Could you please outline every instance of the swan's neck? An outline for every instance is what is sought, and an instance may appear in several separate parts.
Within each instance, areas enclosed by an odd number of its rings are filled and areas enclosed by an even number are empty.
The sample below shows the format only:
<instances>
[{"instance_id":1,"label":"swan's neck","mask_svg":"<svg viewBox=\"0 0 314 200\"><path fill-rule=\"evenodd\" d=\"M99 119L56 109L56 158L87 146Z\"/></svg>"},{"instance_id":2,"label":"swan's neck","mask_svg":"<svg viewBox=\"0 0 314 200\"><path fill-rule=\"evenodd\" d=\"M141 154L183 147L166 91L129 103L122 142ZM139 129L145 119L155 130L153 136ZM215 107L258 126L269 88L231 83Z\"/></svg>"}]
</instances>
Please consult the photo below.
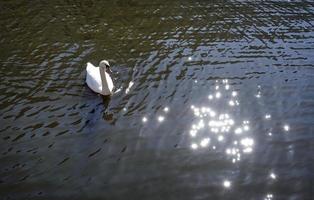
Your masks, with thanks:
<instances>
[{"instance_id":1,"label":"swan's neck","mask_svg":"<svg viewBox=\"0 0 314 200\"><path fill-rule=\"evenodd\" d=\"M100 67L99 66L101 80L102 82L102 90L103 92L107 91L108 92L109 90L106 76L105 69L106 68Z\"/></svg>"}]
</instances>

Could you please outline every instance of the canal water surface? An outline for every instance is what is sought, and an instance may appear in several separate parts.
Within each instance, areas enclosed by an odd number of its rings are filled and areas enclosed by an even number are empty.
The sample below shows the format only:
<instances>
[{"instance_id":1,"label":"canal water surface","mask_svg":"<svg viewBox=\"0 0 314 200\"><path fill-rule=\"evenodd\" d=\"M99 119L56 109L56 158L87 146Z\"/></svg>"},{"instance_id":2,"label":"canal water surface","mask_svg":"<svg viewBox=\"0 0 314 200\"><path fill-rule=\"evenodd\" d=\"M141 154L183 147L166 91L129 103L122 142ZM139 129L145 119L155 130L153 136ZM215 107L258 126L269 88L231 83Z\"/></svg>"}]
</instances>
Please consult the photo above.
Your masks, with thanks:
<instances>
[{"instance_id":1,"label":"canal water surface","mask_svg":"<svg viewBox=\"0 0 314 200\"><path fill-rule=\"evenodd\" d=\"M167 1L163 0L61 1L2 1L0 5L0 193L1 199L126 199L134 200L195 199L259 199L263 200L290 199L311 200L314 195L314 6L314 1L283 0L265 1L227 0L223 1L181 0ZM87 61L97 65L101 59L108 59L112 66L115 94L110 98L104 98L92 92L85 83Z\"/></svg>"}]
</instances>

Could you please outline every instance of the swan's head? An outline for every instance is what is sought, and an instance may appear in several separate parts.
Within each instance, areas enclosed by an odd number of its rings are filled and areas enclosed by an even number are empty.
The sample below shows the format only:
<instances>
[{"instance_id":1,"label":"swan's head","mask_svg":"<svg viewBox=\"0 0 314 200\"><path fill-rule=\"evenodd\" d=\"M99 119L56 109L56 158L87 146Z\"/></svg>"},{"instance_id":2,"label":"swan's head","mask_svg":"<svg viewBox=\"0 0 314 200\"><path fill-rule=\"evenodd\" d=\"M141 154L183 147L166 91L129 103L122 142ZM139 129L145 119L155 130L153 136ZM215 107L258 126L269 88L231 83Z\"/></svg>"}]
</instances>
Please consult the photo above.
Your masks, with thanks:
<instances>
[{"instance_id":1,"label":"swan's head","mask_svg":"<svg viewBox=\"0 0 314 200\"><path fill-rule=\"evenodd\" d=\"M101 67L105 69L105 70L111 72L110 66L108 61L106 60L102 60L101 62L100 60L99 67Z\"/></svg>"}]
</instances>

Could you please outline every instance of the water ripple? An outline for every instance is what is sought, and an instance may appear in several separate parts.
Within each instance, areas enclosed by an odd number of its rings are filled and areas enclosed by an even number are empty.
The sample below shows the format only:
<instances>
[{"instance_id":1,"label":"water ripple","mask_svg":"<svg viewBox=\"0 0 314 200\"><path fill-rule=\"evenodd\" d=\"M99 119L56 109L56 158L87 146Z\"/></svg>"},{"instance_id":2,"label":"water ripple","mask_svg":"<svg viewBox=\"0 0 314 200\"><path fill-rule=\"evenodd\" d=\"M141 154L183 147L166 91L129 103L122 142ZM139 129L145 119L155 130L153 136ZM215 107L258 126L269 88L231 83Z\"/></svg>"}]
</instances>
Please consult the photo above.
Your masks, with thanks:
<instances>
[{"instance_id":1,"label":"water ripple","mask_svg":"<svg viewBox=\"0 0 314 200\"><path fill-rule=\"evenodd\" d=\"M97 198L120 199L125 196L135 199L159 198L212 199L288 199L308 199L311 194L311 172L314 105L312 101L314 94L314 72L313 43L314 5L312 1L290 1L286 0L264 1L197 1L189 2L177 1L115 0L110 2L104 1L69 2L65 1L42 2L23 1L5 1L0 3L0 46L0 80L0 162L0 195L8 199L20 199L42 197L54 199L59 197L54 191L76 199ZM113 77L117 90L111 98L103 98L89 90L84 82L86 61L95 64L104 58L109 60L113 67ZM219 115L235 122L228 132L220 126L226 119L219 119ZM77 189L85 192L86 196L77 193ZM209 116L214 110L217 116ZM249 122L249 130L243 131ZM228 87L224 85L228 79Z\"/></svg>"}]
</instances>

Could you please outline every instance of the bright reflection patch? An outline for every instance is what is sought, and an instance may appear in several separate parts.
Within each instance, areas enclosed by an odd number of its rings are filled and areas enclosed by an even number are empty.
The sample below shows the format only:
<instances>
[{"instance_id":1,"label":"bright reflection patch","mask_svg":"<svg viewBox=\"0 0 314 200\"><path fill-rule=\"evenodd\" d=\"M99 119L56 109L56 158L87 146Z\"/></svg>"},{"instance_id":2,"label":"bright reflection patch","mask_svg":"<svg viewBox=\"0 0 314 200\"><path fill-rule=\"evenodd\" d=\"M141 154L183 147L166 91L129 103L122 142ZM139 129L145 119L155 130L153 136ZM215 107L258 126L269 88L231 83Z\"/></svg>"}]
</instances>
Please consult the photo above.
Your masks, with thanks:
<instances>
[{"instance_id":1,"label":"bright reflection patch","mask_svg":"<svg viewBox=\"0 0 314 200\"><path fill-rule=\"evenodd\" d=\"M128 86L125 92L127 94L128 94L131 88L134 84L134 82L132 81L130 81Z\"/></svg>"},{"instance_id":2,"label":"bright reflection patch","mask_svg":"<svg viewBox=\"0 0 314 200\"><path fill-rule=\"evenodd\" d=\"M163 122L165 118L162 116L158 116L158 118L157 118L159 122Z\"/></svg>"},{"instance_id":3,"label":"bright reflection patch","mask_svg":"<svg viewBox=\"0 0 314 200\"><path fill-rule=\"evenodd\" d=\"M208 138L206 138L202 140L200 144L200 146L205 147L207 147L209 143L210 139Z\"/></svg>"},{"instance_id":4,"label":"bright reflection patch","mask_svg":"<svg viewBox=\"0 0 314 200\"><path fill-rule=\"evenodd\" d=\"M145 122L143 123L147 122L147 118L145 117L143 117L142 120L142 122Z\"/></svg>"},{"instance_id":5,"label":"bright reflection patch","mask_svg":"<svg viewBox=\"0 0 314 200\"><path fill-rule=\"evenodd\" d=\"M238 116L235 118L232 114L234 110L240 105L238 98L238 94L232 87L226 79L221 81L216 81L216 83L213 87L211 93L207 95L209 100L207 106L203 105L202 106L192 105L190 107L194 115L194 119L190 127L189 133L191 141L191 148L192 150L208 148L212 151L223 151L228 159L233 163L239 162L242 158L242 154L249 154L253 152L254 146L254 140L252 136L250 125L250 121L246 119L242 119ZM216 104L219 103L220 107L224 108L224 111L217 109Z\"/></svg>"},{"instance_id":6,"label":"bright reflection patch","mask_svg":"<svg viewBox=\"0 0 314 200\"><path fill-rule=\"evenodd\" d=\"M235 106L235 102L231 100L229 102L230 107L231 106Z\"/></svg>"},{"instance_id":7,"label":"bright reflection patch","mask_svg":"<svg viewBox=\"0 0 314 200\"><path fill-rule=\"evenodd\" d=\"M192 144L191 145L192 150L193 149L197 149L198 147L198 145L194 143Z\"/></svg>"},{"instance_id":8,"label":"bright reflection patch","mask_svg":"<svg viewBox=\"0 0 314 200\"><path fill-rule=\"evenodd\" d=\"M168 112L169 110L168 106L167 108L166 106L164 109L164 112Z\"/></svg>"},{"instance_id":9,"label":"bright reflection patch","mask_svg":"<svg viewBox=\"0 0 314 200\"><path fill-rule=\"evenodd\" d=\"M259 92L255 95L256 97L257 98L261 98L261 92Z\"/></svg>"},{"instance_id":10,"label":"bright reflection patch","mask_svg":"<svg viewBox=\"0 0 314 200\"><path fill-rule=\"evenodd\" d=\"M218 91L215 95L215 96L217 99L221 97L221 93L219 92Z\"/></svg>"},{"instance_id":11,"label":"bright reflection patch","mask_svg":"<svg viewBox=\"0 0 314 200\"><path fill-rule=\"evenodd\" d=\"M270 176L271 179L276 179L277 178L275 174L273 173L271 173Z\"/></svg>"},{"instance_id":12,"label":"bright reflection patch","mask_svg":"<svg viewBox=\"0 0 314 200\"><path fill-rule=\"evenodd\" d=\"M290 126L288 125L284 125L283 127L285 131L289 131L290 130Z\"/></svg>"},{"instance_id":13,"label":"bright reflection patch","mask_svg":"<svg viewBox=\"0 0 314 200\"><path fill-rule=\"evenodd\" d=\"M226 188L230 188L231 186L231 182L227 180L226 180L223 182L223 186Z\"/></svg>"},{"instance_id":14,"label":"bright reflection patch","mask_svg":"<svg viewBox=\"0 0 314 200\"><path fill-rule=\"evenodd\" d=\"M195 104L190 106L193 115L191 124L189 126L189 130L186 131L189 138L190 145L190 149L199 152L206 152L208 151L216 153L220 156L223 156L235 165L253 153L256 145L256 142L253 137L253 132L256 127L261 127L249 122L251 121L240 114L243 113L247 113L247 106L242 107L242 101L240 106L240 98L246 98L240 94L240 91L236 91L232 84L226 79L223 80L216 80L214 85L210 87L208 92L204 98L206 99L198 101L205 103L199 105ZM271 122L272 117L270 113L265 113L259 118L261 123L267 123ZM225 179L227 180L222 180L222 187L229 188L232 186L232 181ZM273 172L268 172L267 178L275 181L279 177ZM258 86L257 92L252 94L257 98L262 98L261 86ZM287 124L282 124L282 130L286 132L290 131L290 126ZM274 129L270 128L268 131L263 133L268 137L274 135L270 132ZM267 194L264 200L273 200L273 194ZM252 98L258 102L258 99ZM252 112L256 112L253 109Z\"/></svg>"},{"instance_id":15,"label":"bright reflection patch","mask_svg":"<svg viewBox=\"0 0 314 200\"><path fill-rule=\"evenodd\" d=\"M272 200L273 198L273 194L267 194L264 200Z\"/></svg>"}]
</instances>

